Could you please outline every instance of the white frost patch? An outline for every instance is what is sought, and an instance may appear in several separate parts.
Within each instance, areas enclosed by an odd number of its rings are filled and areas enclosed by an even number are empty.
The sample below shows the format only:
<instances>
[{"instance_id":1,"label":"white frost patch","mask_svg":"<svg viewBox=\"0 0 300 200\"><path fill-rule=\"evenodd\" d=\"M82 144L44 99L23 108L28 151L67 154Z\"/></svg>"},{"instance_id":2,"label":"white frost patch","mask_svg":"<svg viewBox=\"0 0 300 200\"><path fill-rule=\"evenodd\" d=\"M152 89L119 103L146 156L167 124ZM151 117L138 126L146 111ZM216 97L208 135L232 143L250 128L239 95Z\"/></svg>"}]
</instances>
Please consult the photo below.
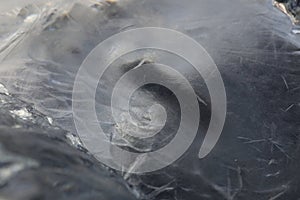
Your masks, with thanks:
<instances>
[{"instance_id":1,"label":"white frost patch","mask_svg":"<svg viewBox=\"0 0 300 200\"><path fill-rule=\"evenodd\" d=\"M28 111L26 108L22 108L22 109L10 111L12 114L17 116L23 119L27 119L32 117L32 114L29 112Z\"/></svg>"}]
</instances>

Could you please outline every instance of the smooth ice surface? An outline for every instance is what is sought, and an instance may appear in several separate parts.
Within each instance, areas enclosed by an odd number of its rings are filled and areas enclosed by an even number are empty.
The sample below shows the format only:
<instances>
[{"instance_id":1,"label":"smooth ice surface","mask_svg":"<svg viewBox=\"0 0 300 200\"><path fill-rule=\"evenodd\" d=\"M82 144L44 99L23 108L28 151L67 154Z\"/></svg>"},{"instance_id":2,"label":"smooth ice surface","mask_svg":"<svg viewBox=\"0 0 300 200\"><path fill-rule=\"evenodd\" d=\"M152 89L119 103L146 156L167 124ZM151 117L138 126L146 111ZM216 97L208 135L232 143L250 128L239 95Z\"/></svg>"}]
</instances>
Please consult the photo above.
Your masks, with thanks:
<instances>
[{"instance_id":1,"label":"smooth ice surface","mask_svg":"<svg viewBox=\"0 0 300 200\"><path fill-rule=\"evenodd\" d=\"M274 7L271 0L192 0L188 1L172 0L121 0L114 3L95 1L64 1L40 2L24 7L25 3L15 5L8 3L1 8L8 10L0 17L0 96L0 124L6 127L0 131L0 141L6 151L19 156L11 163L24 163L11 165L11 173L15 176L1 176L8 184L0 188L0 196L10 199L21 199L16 195L26 194L22 199L31 199L32 195L44 195L45 199L61 198L74 199L92 199L96 197L106 199L132 199L131 192L139 199L180 199L184 200L215 199L268 199L272 200L283 199L291 200L299 198L300 188L299 160L300 88L300 42L299 35L293 33L294 27L287 16ZM194 144L182 158L168 168L148 174L134 175L119 172L110 177L111 172L85 152L76 135L71 108L73 82L77 71L84 58L97 44L112 35L124 30L146 26L155 26L171 28L185 33L203 45L217 65L223 78L227 94L228 106L227 118L221 138L211 154L202 160L198 158L198 151L209 122L210 112L210 99L205 85L200 77L194 73L188 64L162 52L140 52L115 62L99 83L96 100L96 108L100 123L108 133L115 131L108 102L114 84L123 73L132 68L143 59L158 57L182 64L194 87L200 94L201 121L197 139ZM166 144L171 139L180 119L180 115L177 101L169 90L149 84L132 96L132 112L137 119L148 120L142 115L152 103L159 103L166 106L168 115L165 133L148 140L137 140L130 137L125 140L117 138L113 141L124 147L142 151L157 149ZM23 129L43 133L41 137ZM37 145L39 156L31 149ZM59 139L59 148L55 145L58 137L68 139ZM115 187L121 187L120 192L115 192ZM38 167L38 171L29 170ZM84 196L77 196L79 191Z\"/></svg>"}]
</instances>

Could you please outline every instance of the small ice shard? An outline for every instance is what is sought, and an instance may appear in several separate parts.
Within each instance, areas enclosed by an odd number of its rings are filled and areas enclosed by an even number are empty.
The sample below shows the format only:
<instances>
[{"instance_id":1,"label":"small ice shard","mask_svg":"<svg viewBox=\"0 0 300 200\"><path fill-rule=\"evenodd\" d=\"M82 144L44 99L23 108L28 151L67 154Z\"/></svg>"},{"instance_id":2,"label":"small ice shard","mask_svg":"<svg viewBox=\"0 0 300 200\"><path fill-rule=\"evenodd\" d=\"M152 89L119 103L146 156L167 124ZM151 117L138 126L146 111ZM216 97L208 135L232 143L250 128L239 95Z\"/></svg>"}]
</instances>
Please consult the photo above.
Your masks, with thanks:
<instances>
[{"instance_id":1,"label":"small ice shard","mask_svg":"<svg viewBox=\"0 0 300 200\"><path fill-rule=\"evenodd\" d=\"M76 136L72 134L67 134L66 137L68 138L72 145L78 147L79 146L83 146L79 138Z\"/></svg>"},{"instance_id":2,"label":"small ice shard","mask_svg":"<svg viewBox=\"0 0 300 200\"><path fill-rule=\"evenodd\" d=\"M117 3L117 0L106 0L107 3L111 3L112 4Z\"/></svg>"},{"instance_id":3,"label":"small ice shard","mask_svg":"<svg viewBox=\"0 0 300 200\"><path fill-rule=\"evenodd\" d=\"M292 29L292 33L295 34L300 34L300 29Z\"/></svg>"},{"instance_id":4,"label":"small ice shard","mask_svg":"<svg viewBox=\"0 0 300 200\"><path fill-rule=\"evenodd\" d=\"M50 125L54 124L53 123L53 119L51 117L47 117L47 119Z\"/></svg>"},{"instance_id":5,"label":"small ice shard","mask_svg":"<svg viewBox=\"0 0 300 200\"><path fill-rule=\"evenodd\" d=\"M4 85L0 83L0 93L2 94L9 95L9 93L7 89Z\"/></svg>"},{"instance_id":6,"label":"small ice shard","mask_svg":"<svg viewBox=\"0 0 300 200\"><path fill-rule=\"evenodd\" d=\"M300 24L300 1L298 0L274 0L273 3L274 6L276 7L288 16L294 24Z\"/></svg>"},{"instance_id":7,"label":"small ice shard","mask_svg":"<svg viewBox=\"0 0 300 200\"><path fill-rule=\"evenodd\" d=\"M33 14L25 18L24 22L27 23L32 23L37 20L38 16L37 14Z\"/></svg>"}]
</instances>

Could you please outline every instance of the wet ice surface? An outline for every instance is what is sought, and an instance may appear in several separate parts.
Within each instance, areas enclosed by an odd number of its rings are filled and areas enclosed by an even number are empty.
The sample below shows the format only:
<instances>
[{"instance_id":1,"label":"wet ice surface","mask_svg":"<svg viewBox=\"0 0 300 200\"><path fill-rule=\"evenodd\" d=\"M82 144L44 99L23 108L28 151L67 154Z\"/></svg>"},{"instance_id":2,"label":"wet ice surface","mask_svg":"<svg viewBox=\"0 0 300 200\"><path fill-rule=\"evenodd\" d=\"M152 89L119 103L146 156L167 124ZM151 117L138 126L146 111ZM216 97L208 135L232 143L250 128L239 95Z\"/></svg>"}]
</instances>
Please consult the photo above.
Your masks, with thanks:
<instances>
[{"instance_id":1,"label":"wet ice surface","mask_svg":"<svg viewBox=\"0 0 300 200\"><path fill-rule=\"evenodd\" d=\"M0 27L1 36L0 97L1 112L0 121L4 127L0 132L1 154L7 155L0 159L4 164L0 172L2 185L0 192L0 196L9 199L30 199L34 198L59 199L134 199L131 193L140 199L181 199L185 200L212 199L299 199L299 138L300 101L299 36L293 33L293 26L285 15L272 6L272 1L209 0L205 1L136 1L125 0L114 4L91 1L63 1L18 8L1 16ZM223 77L228 99L228 113L223 133L217 145L209 156L200 160L197 155L209 118L209 111L201 103L201 119L199 135L195 143L183 157L168 168L145 175L116 174L109 171L84 151L76 135L73 123L71 108L72 87L76 72L86 55L101 41L114 34L127 29L144 26L159 26L172 28L184 32L195 39L203 45L215 61ZM167 104L173 117L169 129L176 129L178 116L176 100L172 99L172 95L166 89L150 86L144 88L133 96L133 110L140 111L152 101ZM105 108L111 85L126 69L108 71L104 80L106 87L98 87L96 106L99 120L107 130L111 130L114 125L105 122L110 120ZM209 102L206 89L200 78L188 71L196 88L204 95L200 97ZM146 149L153 146L151 142L135 141L138 147ZM114 66L124 66L123 62ZM120 188L117 193L114 188Z\"/></svg>"}]
</instances>

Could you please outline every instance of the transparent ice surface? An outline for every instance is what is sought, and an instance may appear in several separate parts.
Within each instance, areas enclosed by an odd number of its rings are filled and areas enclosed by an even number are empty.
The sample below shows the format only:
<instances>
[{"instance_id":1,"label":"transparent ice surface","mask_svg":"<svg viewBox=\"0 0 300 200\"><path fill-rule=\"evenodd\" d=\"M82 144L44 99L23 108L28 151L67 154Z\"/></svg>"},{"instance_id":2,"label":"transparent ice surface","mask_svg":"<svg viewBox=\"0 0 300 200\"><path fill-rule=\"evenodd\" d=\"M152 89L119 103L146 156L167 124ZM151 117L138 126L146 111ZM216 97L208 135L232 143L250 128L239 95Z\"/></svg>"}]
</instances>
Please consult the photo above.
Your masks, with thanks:
<instances>
[{"instance_id":1,"label":"transparent ice surface","mask_svg":"<svg viewBox=\"0 0 300 200\"><path fill-rule=\"evenodd\" d=\"M82 199L92 199L102 194L108 199L117 199L110 196L114 191L115 184L123 188L118 199L133 198L124 187L130 187L130 191L139 199L175 199L179 200L220 199L268 199L272 200L283 199L291 200L299 198L300 191L299 162L300 87L299 50L300 43L299 34L294 34L295 28L287 17L272 5L272 1L266 0L245 1L241 0L192 0L188 1L172 0L122 0L115 2L87 1L41 1L31 4L24 1L20 4L12 1L1 4L2 14L0 20L0 74L1 112L0 121L2 126L23 129L43 129L50 139L37 139L36 144L41 143L40 149L43 153L43 141L46 140L52 155L51 162L59 164L69 158L66 162L71 163L88 155L64 144L58 151L51 151L57 147L51 144L57 131L51 131L56 125L70 144L84 151L76 135L71 108L73 82L77 71L84 58L99 43L108 37L121 31L137 27L154 26L171 28L187 34L203 45L217 65L222 75L227 93L228 107L226 123L221 137L217 145L209 156L200 160L197 156L209 120L210 110L206 103L200 103L201 119L198 137L194 144L182 158L168 168L148 174L136 175L121 173L110 179L112 186L104 189L105 184L99 180L94 180L93 176L100 179L107 169L89 156L87 162L78 161L75 169L67 165L65 171L56 172L55 167L50 164L40 167L42 177L47 175L59 178L67 174L70 167L71 173L62 181L57 183L57 198L74 198L67 188L86 192ZM108 98L112 85L124 71L133 67L143 59L149 59L153 55L176 62L176 58L162 53L140 52L115 63L112 70L107 72L103 80L99 82L96 100L99 121L107 132L115 131L109 111ZM179 115L177 101L167 89L149 85L132 96L132 111L138 120L149 105L159 102L167 106L171 116L168 126L169 130L177 129ZM126 140L114 140L120 145L140 151L159 148L173 138L172 134L151 140L141 141L130 138ZM201 99L209 105L210 100L203 80L187 69L186 75L191 77L193 85L202 94ZM15 184L29 194L22 199L31 199L34 192L25 187L20 176L30 176L30 172L22 169L22 173L16 173ZM0 193L9 199L21 199L9 192L11 188L4 186ZM50 190L45 183L45 188L40 188L45 194L45 198L52 199ZM31 146L25 146L27 157L35 157ZM38 113L36 119L26 112L31 109ZM12 138L22 144L19 134L12 134ZM9 148L6 136L1 136L0 140ZM65 148L71 151L65 158L63 153ZM37 166L31 163L23 169ZM32 184L37 184L40 180L30 180ZM29 134L30 139L35 140L35 135ZM46 158L37 157L35 162ZM90 189L93 183L97 189ZM78 174L82 166L84 171ZM83 187L88 182L90 187ZM127 181L122 183L121 177Z\"/></svg>"}]
</instances>

